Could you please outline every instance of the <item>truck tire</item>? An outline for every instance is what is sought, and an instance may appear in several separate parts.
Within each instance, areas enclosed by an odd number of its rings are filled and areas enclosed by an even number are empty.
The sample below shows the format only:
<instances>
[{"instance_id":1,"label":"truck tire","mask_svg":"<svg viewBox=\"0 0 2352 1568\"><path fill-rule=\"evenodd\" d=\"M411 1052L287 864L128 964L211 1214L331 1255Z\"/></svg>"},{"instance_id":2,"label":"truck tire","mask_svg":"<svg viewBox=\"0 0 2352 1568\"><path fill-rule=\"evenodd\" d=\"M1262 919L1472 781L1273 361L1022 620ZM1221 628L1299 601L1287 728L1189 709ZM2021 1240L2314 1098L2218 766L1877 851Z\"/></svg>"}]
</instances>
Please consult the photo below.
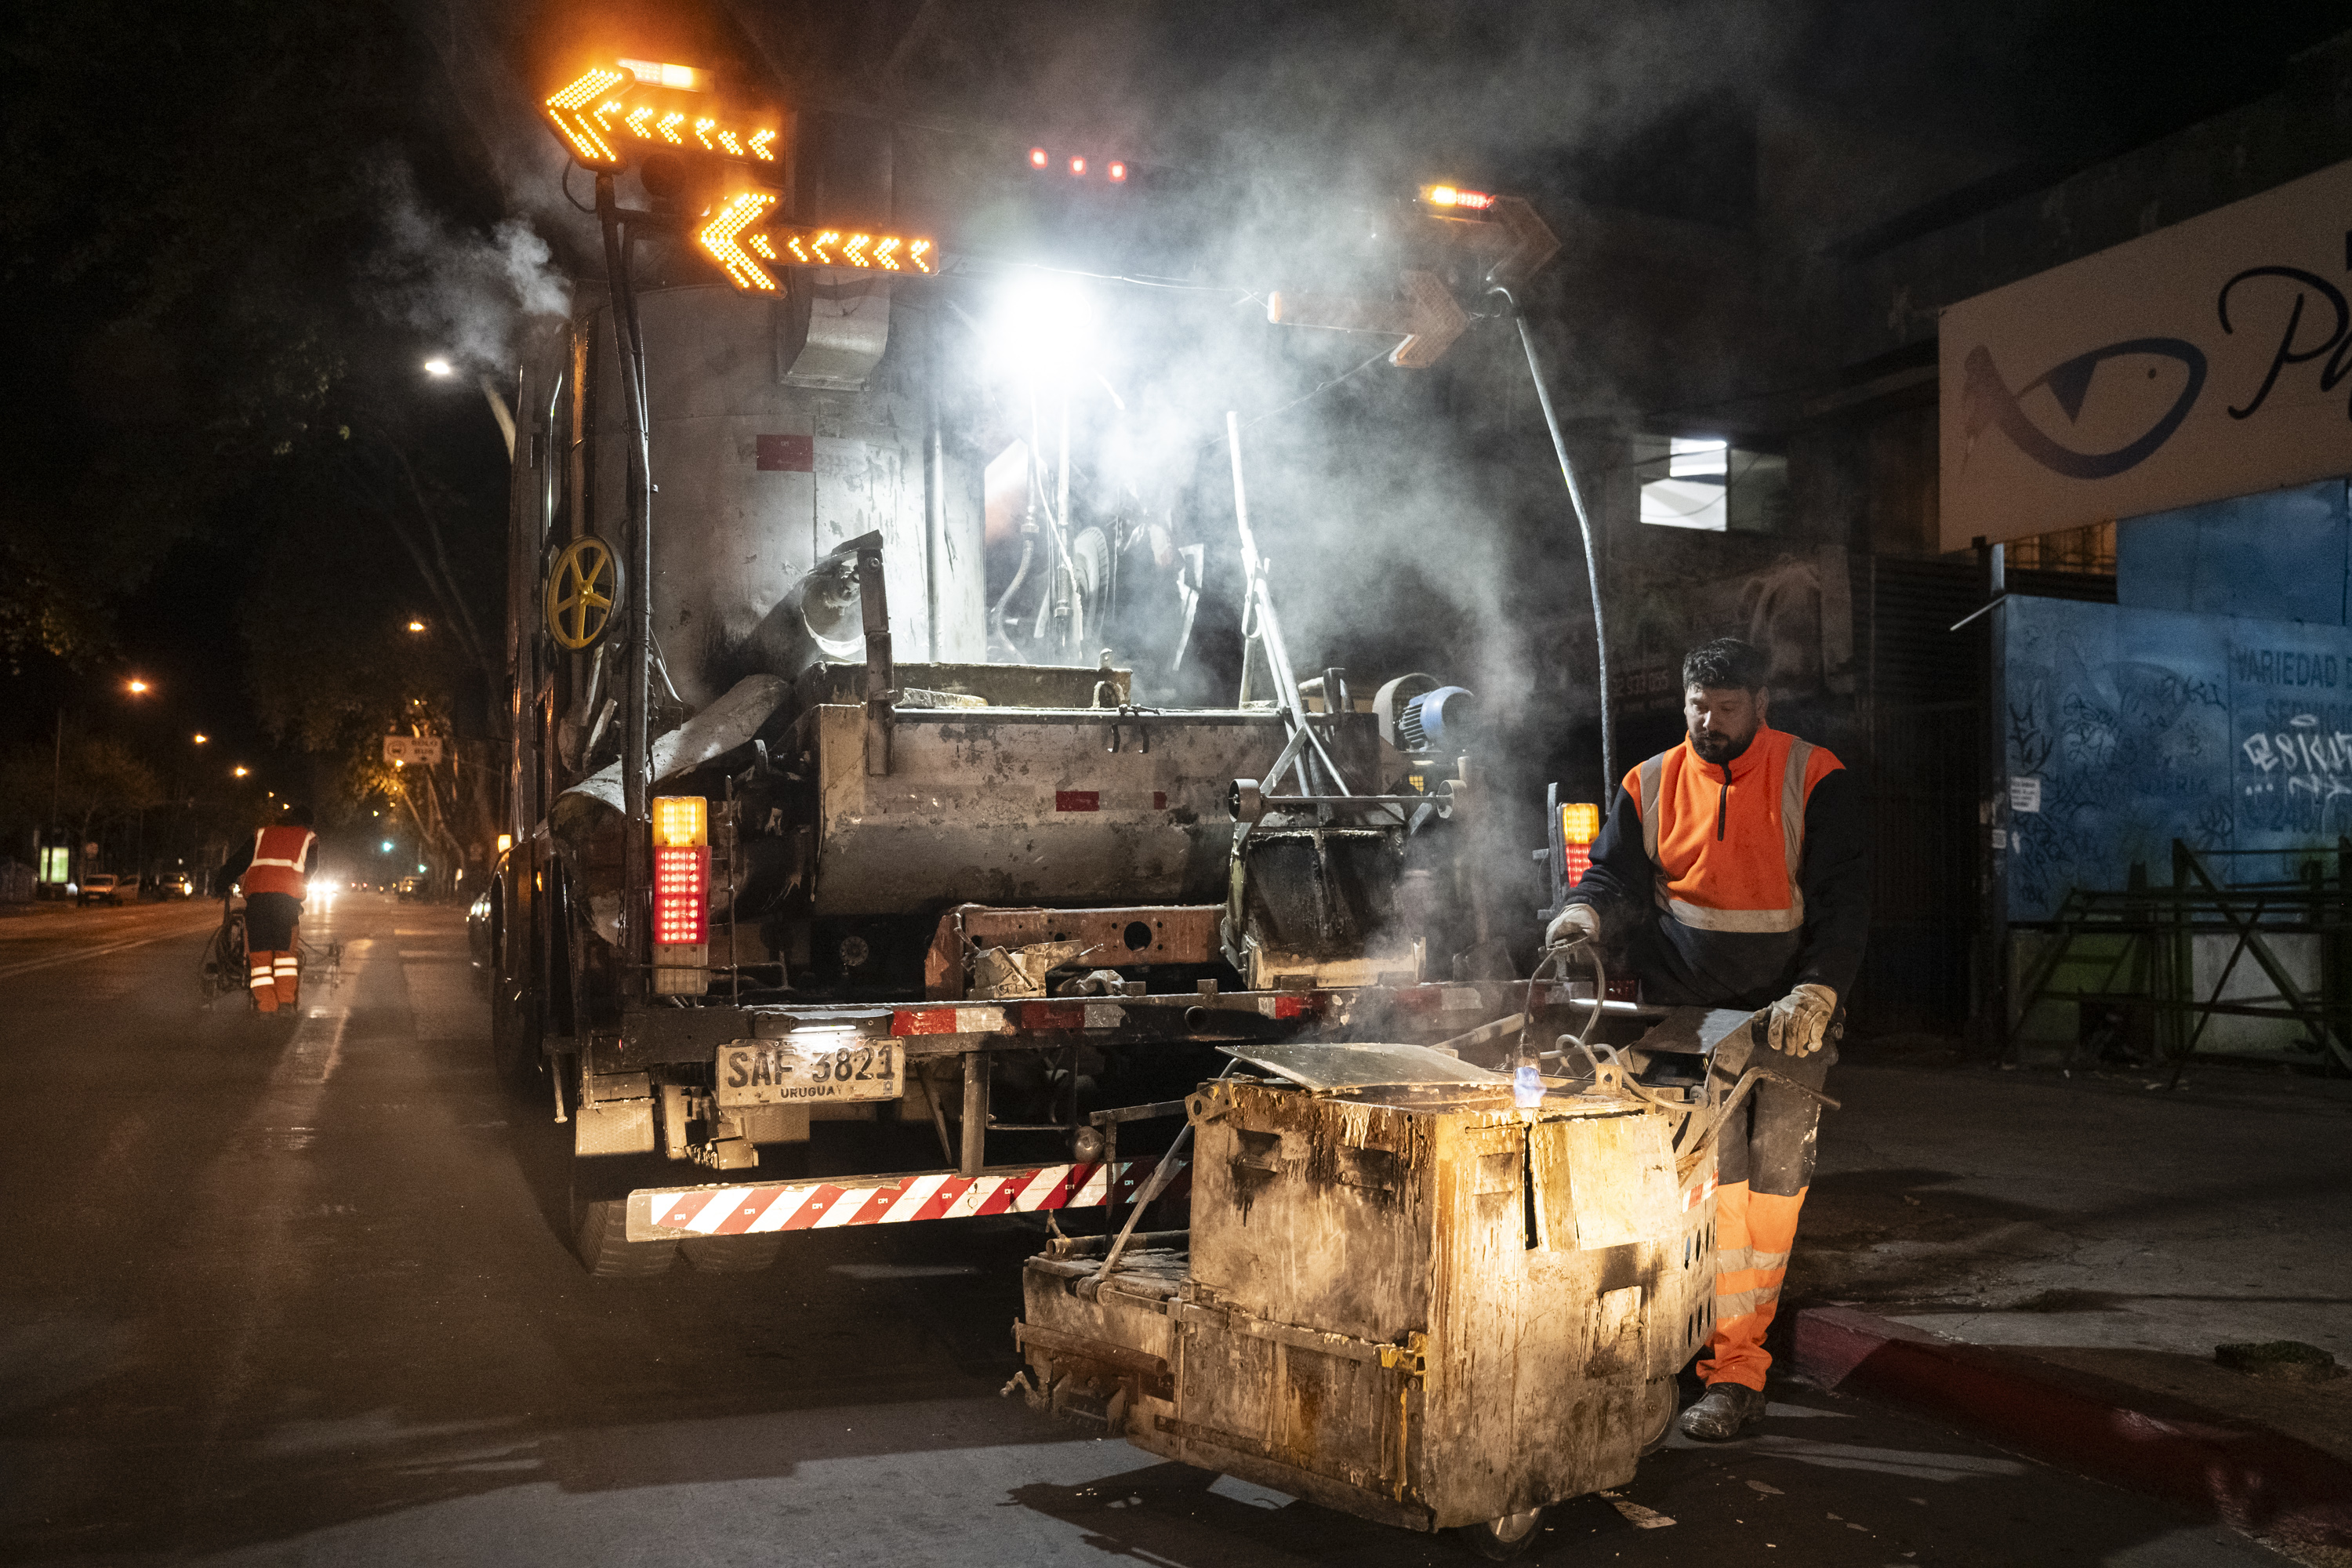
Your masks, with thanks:
<instances>
[{"instance_id":1,"label":"truck tire","mask_svg":"<svg viewBox=\"0 0 2352 1568\"><path fill-rule=\"evenodd\" d=\"M613 1279L656 1278L667 1272L677 1250L677 1243L671 1240L631 1243L625 1237L625 1199L583 1200L575 1192L572 1205L576 1251L584 1268L594 1277Z\"/></svg>"},{"instance_id":2,"label":"truck tire","mask_svg":"<svg viewBox=\"0 0 2352 1568\"><path fill-rule=\"evenodd\" d=\"M503 1086L518 1098L548 1099L546 1066L538 1034L516 982L493 975L490 981L491 1048L495 1073Z\"/></svg>"},{"instance_id":3,"label":"truck tire","mask_svg":"<svg viewBox=\"0 0 2352 1568\"><path fill-rule=\"evenodd\" d=\"M684 1240L677 1245L688 1265L698 1272L719 1274L740 1274L760 1272L772 1267L779 1256L783 1237L779 1233L755 1236L713 1237Z\"/></svg>"}]
</instances>

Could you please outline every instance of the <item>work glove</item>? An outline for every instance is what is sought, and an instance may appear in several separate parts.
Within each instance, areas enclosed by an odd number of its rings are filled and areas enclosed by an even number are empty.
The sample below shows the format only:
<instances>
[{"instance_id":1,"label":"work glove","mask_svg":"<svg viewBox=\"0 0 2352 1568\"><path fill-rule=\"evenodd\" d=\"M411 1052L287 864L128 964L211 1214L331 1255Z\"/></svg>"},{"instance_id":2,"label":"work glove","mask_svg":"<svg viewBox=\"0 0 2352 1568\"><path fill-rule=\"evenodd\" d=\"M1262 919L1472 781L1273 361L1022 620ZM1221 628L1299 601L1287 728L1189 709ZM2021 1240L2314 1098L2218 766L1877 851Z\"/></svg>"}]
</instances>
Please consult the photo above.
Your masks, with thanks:
<instances>
[{"instance_id":1,"label":"work glove","mask_svg":"<svg viewBox=\"0 0 2352 1568\"><path fill-rule=\"evenodd\" d=\"M1601 935L1601 921L1596 910L1589 904L1571 903L1547 928L1543 944L1548 948L1566 946L1583 942L1600 942Z\"/></svg>"},{"instance_id":2,"label":"work glove","mask_svg":"<svg viewBox=\"0 0 2352 1568\"><path fill-rule=\"evenodd\" d=\"M1767 1042L1770 1048L1800 1058L1820 1052L1838 1004L1836 992L1822 984L1808 983L1796 985L1789 994L1771 1005L1768 1012Z\"/></svg>"}]
</instances>

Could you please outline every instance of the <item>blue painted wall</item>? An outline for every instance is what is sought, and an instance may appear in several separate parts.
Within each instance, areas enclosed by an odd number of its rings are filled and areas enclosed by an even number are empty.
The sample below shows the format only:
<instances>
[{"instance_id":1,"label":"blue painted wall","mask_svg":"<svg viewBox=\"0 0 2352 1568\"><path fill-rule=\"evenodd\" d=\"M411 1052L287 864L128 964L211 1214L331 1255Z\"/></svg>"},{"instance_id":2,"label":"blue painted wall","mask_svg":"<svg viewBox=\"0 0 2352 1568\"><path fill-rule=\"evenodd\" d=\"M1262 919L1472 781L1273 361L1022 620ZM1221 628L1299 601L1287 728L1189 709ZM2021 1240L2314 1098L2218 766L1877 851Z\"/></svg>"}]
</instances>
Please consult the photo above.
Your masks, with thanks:
<instances>
[{"instance_id":1,"label":"blue painted wall","mask_svg":"<svg viewBox=\"0 0 2352 1568\"><path fill-rule=\"evenodd\" d=\"M2011 777L2040 780L2040 811L2013 813L2009 863L2011 919L2053 919L2070 887L2123 889L2133 861L2145 862L2153 881L2168 882L2173 837L2207 848L2333 848L2338 834L2352 834L2352 630L2345 626L2024 597L2006 601L2007 747ZM2294 857L2237 863L2238 877L2292 875Z\"/></svg>"},{"instance_id":2,"label":"blue painted wall","mask_svg":"<svg viewBox=\"0 0 2352 1568\"><path fill-rule=\"evenodd\" d=\"M2338 626L2352 622L2352 518L2347 517L2347 481L2339 479L2123 521L2116 529L2117 602L2126 606Z\"/></svg>"}]
</instances>

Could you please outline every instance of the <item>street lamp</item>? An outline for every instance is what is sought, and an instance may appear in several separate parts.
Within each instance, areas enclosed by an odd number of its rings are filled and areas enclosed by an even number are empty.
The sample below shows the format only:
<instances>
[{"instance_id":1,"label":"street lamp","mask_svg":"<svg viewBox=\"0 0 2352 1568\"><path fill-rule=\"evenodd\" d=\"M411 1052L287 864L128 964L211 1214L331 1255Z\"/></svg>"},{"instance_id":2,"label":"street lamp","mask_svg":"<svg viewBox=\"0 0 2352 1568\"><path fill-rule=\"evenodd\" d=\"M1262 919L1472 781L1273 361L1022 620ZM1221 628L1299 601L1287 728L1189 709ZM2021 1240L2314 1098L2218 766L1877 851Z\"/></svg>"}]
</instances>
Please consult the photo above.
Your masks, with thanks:
<instances>
[{"instance_id":1,"label":"street lamp","mask_svg":"<svg viewBox=\"0 0 2352 1568\"><path fill-rule=\"evenodd\" d=\"M447 359L436 356L424 362L423 368L429 374L438 378L445 378L454 374L454 367Z\"/></svg>"},{"instance_id":2,"label":"street lamp","mask_svg":"<svg viewBox=\"0 0 2352 1568\"><path fill-rule=\"evenodd\" d=\"M201 745L209 743L210 737L201 732L193 734L193 744Z\"/></svg>"},{"instance_id":3,"label":"street lamp","mask_svg":"<svg viewBox=\"0 0 2352 1568\"><path fill-rule=\"evenodd\" d=\"M127 681L126 689L132 695L142 695L152 689L151 684L142 679L133 678Z\"/></svg>"},{"instance_id":4,"label":"street lamp","mask_svg":"<svg viewBox=\"0 0 2352 1568\"><path fill-rule=\"evenodd\" d=\"M251 770L247 766L240 764L233 767L231 771L233 777L241 779L249 775Z\"/></svg>"},{"instance_id":5,"label":"street lamp","mask_svg":"<svg viewBox=\"0 0 2352 1568\"><path fill-rule=\"evenodd\" d=\"M427 630L425 623L420 618L411 618L406 624L406 630L413 634L421 634Z\"/></svg>"}]
</instances>

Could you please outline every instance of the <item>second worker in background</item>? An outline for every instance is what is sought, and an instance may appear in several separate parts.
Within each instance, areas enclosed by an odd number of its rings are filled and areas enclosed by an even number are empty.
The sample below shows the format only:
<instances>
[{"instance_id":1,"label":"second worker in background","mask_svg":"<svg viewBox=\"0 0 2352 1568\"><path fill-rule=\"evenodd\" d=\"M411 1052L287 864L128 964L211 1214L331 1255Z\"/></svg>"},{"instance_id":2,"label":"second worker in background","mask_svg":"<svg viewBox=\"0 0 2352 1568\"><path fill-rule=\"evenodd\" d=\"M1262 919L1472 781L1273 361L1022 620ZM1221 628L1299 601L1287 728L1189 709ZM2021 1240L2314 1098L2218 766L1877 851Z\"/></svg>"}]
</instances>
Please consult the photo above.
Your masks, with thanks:
<instances>
[{"instance_id":1,"label":"second worker in background","mask_svg":"<svg viewBox=\"0 0 2352 1568\"><path fill-rule=\"evenodd\" d=\"M297 805L284 807L281 820L264 826L215 873L212 892L224 899L240 886L246 897L247 936L252 1000L258 1012L270 1013L299 1006L300 972L298 925L318 848L309 807Z\"/></svg>"},{"instance_id":2,"label":"second worker in background","mask_svg":"<svg viewBox=\"0 0 2352 1568\"><path fill-rule=\"evenodd\" d=\"M1768 1046L1787 1058L1777 1071L1818 1090L1832 1062L1868 930L1870 885L1866 801L1853 778L1828 751L1767 725L1769 659L1751 644L1723 637L1688 652L1683 663L1686 739L1626 773L1591 849L1591 865L1545 939L1601 941L1638 975L1645 1003L1769 1011ZM1730 1440L1763 1419L1769 1352L1764 1349L1814 1163L1819 1103L1798 1090L1765 1080L1738 1107L1718 1138L1716 1316L1707 1353L1697 1365L1708 1393L1681 1416L1684 1431L1704 1440Z\"/></svg>"}]
</instances>

